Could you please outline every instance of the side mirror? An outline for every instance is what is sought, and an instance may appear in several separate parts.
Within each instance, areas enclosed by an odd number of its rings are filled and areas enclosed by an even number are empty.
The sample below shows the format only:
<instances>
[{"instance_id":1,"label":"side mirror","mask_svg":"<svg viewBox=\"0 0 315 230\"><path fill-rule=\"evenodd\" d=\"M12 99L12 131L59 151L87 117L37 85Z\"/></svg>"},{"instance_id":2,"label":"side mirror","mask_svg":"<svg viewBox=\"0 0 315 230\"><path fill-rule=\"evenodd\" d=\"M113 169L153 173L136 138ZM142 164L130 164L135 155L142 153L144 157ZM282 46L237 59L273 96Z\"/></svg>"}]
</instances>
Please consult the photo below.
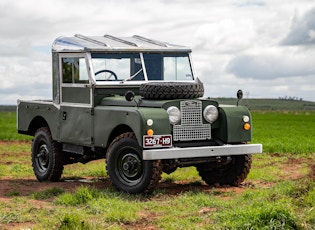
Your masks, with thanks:
<instances>
[{"instance_id":1,"label":"side mirror","mask_svg":"<svg viewBox=\"0 0 315 230\"><path fill-rule=\"evenodd\" d=\"M237 97L238 101L237 102L237 107L239 103L239 102L243 97L243 92L240 88L237 92Z\"/></svg>"},{"instance_id":2,"label":"side mirror","mask_svg":"<svg viewBox=\"0 0 315 230\"><path fill-rule=\"evenodd\" d=\"M135 93L132 91L127 91L125 94L125 99L128 101L133 101L135 96Z\"/></svg>"},{"instance_id":3,"label":"side mirror","mask_svg":"<svg viewBox=\"0 0 315 230\"><path fill-rule=\"evenodd\" d=\"M243 97L243 91L241 89L237 91L237 96L238 100L241 100Z\"/></svg>"}]
</instances>

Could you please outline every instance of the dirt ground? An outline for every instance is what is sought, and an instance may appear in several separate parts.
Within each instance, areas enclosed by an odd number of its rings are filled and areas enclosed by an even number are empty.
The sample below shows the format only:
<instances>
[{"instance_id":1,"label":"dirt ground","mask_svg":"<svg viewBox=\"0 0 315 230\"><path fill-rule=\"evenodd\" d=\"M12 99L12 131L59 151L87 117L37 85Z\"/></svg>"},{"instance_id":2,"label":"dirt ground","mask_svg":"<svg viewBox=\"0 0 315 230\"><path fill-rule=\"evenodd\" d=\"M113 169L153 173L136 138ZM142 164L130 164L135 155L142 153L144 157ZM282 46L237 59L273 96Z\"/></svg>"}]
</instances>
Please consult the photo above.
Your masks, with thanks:
<instances>
[{"instance_id":1,"label":"dirt ground","mask_svg":"<svg viewBox=\"0 0 315 230\"><path fill-rule=\"evenodd\" d=\"M9 176L0 177L0 200L6 200L11 198L5 195L13 191L19 191L20 196L28 196L32 193L46 190L50 188L58 187L66 191L73 191L83 185L99 189L103 189L111 186L109 179L103 178L87 177L74 179L68 179L58 182L38 182L34 176L26 177L20 179L16 179ZM306 176L301 171L301 168L307 164L309 168L309 173L307 176L311 177L315 177L315 166L312 159L302 158L288 158L288 160L281 165L281 171L286 173L282 177L283 180L295 180ZM156 189L163 189L168 195L176 195L183 192L197 189L204 192L211 191L212 187L205 184L193 183L183 181L179 181L175 183L171 182L161 182ZM249 187L267 187L271 185L265 182L257 181L246 182L246 179L240 187L216 187L216 189L221 189L225 192L229 191L240 192ZM5 161L5 156L14 154L15 153L6 152L5 154L1 154L0 164L11 164L15 162ZM16 145L20 142L0 142L0 145L9 145L13 144ZM28 152L22 152L23 156L28 157L30 153ZM274 157L278 157L278 154L273 154Z\"/></svg>"},{"instance_id":2,"label":"dirt ground","mask_svg":"<svg viewBox=\"0 0 315 230\"><path fill-rule=\"evenodd\" d=\"M28 196L35 192L44 191L48 189L56 187L64 190L69 192L77 190L77 188L83 185L92 187L98 189L102 189L107 188L111 186L110 180L106 178L104 179L100 178L88 177L80 178L73 180L74 179L65 180L58 182L38 182L34 176L27 178L15 179L8 177L0 177L0 200L4 200L13 199L6 195L13 191L18 191L20 196ZM210 192L214 188L205 184L193 183L182 181L176 182L160 182L157 188L158 189L164 190L166 194L171 195L177 195L184 192L192 190L199 190L205 192ZM246 189L251 187L253 188L262 187L269 187L273 185L267 182L257 181L246 182L246 179L239 187L219 186L215 188L218 190L224 192L235 192L240 193ZM300 172L301 164L301 160L296 160L293 162L289 162L283 165L283 170L286 171L286 175L282 177L285 180L296 180L306 175ZM314 167L312 167L311 171L313 171Z\"/></svg>"},{"instance_id":3,"label":"dirt ground","mask_svg":"<svg viewBox=\"0 0 315 230\"><path fill-rule=\"evenodd\" d=\"M88 177L80 178L73 180L71 179L58 182L38 182L34 176L17 179L7 176L0 177L0 203L10 202L14 197L7 195L17 190L20 196L24 196L26 197L35 192L44 191L51 188L59 188L69 192L74 191L82 185L100 189L109 188L111 185L109 179ZM303 158L288 158L288 160L281 164L281 171L286 172L282 177L283 180L295 180L306 176L301 172L301 168L308 164L309 170L308 177L315 178L315 167L313 162L311 159ZM177 181L175 182L160 182L157 188L163 191L170 196L176 196L187 191L201 191L207 193L213 192L213 187L204 184L181 181ZM265 188L273 186L272 182L254 181L249 182L245 180L239 187L216 187L216 192L221 193L219 192L225 193L230 192L236 194L244 192L247 188ZM34 208L46 208L51 204L49 200L40 201L32 199L27 199L32 203ZM20 229L18 223L13 223L3 226L7 229ZM130 226L131 229L156 229L154 228L147 228L150 226L139 226L143 224L140 224L136 226ZM10 164L13 162L4 162L3 154L0 160L0 164ZM209 212L212 210L200 210L200 212ZM151 199L159 200L159 197L153 197ZM22 154L28 156L28 151ZM223 199L229 199L229 197L224 196ZM0 141L0 145L5 143ZM5 144L11 144L7 142Z\"/></svg>"}]
</instances>

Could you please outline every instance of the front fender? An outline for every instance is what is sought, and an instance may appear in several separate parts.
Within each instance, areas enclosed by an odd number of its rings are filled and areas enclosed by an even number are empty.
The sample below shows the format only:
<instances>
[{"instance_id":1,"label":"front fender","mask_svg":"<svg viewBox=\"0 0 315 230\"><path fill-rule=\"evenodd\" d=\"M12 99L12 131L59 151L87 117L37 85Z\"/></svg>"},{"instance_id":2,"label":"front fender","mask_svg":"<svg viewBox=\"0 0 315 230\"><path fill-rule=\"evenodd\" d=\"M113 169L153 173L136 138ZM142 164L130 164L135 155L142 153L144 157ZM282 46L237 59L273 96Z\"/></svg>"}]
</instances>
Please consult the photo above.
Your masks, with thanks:
<instances>
[{"instance_id":1,"label":"front fender","mask_svg":"<svg viewBox=\"0 0 315 230\"><path fill-rule=\"evenodd\" d=\"M246 107L242 106L229 106L225 107L219 107L219 127L213 130L214 136L217 139L219 139L226 143L236 143L247 142L251 141L252 135L252 122L251 115L249 111ZM244 126L243 116L247 116L251 119L248 122L251 126L250 130L245 131Z\"/></svg>"},{"instance_id":2,"label":"front fender","mask_svg":"<svg viewBox=\"0 0 315 230\"><path fill-rule=\"evenodd\" d=\"M171 126L169 121L169 117L165 109L161 108L147 108L143 107L145 108L139 108L139 112L141 113L143 121L144 129L144 133L140 134L142 135L146 135L148 129L152 129L154 133L154 135L160 135L171 134ZM150 127L147 123L148 119L152 119L153 123Z\"/></svg>"},{"instance_id":3,"label":"front fender","mask_svg":"<svg viewBox=\"0 0 315 230\"><path fill-rule=\"evenodd\" d=\"M161 108L148 108L126 107L120 107L114 106L112 107L99 107L95 109L94 126L94 140L95 146L102 147L106 147L108 143L109 138L111 134L116 127L121 126L129 127L135 134L138 142L141 147L142 145L142 138L146 133L149 128L153 130L155 134L171 134L171 128L169 122L168 116L165 110ZM148 118L153 120L153 125L148 127L147 123Z\"/></svg>"}]
</instances>

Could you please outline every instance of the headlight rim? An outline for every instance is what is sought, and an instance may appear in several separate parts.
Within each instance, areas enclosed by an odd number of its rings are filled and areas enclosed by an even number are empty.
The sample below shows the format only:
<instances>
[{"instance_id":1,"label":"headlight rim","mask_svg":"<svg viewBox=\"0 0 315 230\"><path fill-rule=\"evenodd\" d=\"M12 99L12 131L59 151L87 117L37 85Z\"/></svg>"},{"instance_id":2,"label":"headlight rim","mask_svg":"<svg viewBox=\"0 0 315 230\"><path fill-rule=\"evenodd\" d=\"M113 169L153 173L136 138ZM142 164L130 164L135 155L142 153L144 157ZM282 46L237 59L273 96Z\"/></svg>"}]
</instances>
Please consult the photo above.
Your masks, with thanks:
<instances>
[{"instance_id":1,"label":"headlight rim","mask_svg":"<svg viewBox=\"0 0 315 230\"><path fill-rule=\"evenodd\" d=\"M169 118L169 122L173 125L177 124L181 120L181 116L179 108L175 106L170 106L166 111L168 114ZM171 117L174 117L174 110L177 114L175 114L175 118L176 118L178 119L172 120L171 121ZM173 111L171 111L172 109Z\"/></svg>"},{"instance_id":2,"label":"headlight rim","mask_svg":"<svg viewBox=\"0 0 315 230\"><path fill-rule=\"evenodd\" d=\"M214 123L216 120L217 122L217 120L219 116L219 112L217 107L213 105L207 105L203 111L203 116L206 121L210 123ZM211 114L211 116L215 116L213 118L209 118L208 115L210 114L206 114L210 111L212 111Z\"/></svg>"}]
</instances>

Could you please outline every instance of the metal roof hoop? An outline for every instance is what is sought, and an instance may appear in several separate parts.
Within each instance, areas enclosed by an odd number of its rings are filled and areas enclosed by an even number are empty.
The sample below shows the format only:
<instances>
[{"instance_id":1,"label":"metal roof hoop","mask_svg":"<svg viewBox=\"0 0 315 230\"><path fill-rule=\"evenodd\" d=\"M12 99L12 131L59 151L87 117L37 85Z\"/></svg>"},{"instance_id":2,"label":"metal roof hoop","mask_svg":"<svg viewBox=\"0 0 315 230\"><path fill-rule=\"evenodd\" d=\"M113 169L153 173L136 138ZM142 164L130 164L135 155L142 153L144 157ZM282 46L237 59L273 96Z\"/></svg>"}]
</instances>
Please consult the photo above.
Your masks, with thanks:
<instances>
[{"instance_id":1,"label":"metal roof hoop","mask_svg":"<svg viewBox=\"0 0 315 230\"><path fill-rule=\"evenodd\" d=\"M157 45L163 47L168 47L168 45L166 43L150 39L137 35L133 35L133 37L139 40L144 41L151 44Z\"/></svg>"},{"instance_id":2,"label":"metal roof hoop","mask_svg":"<svg viewBox=\"0 0 315 230\"><path fill-rule=\"evenodd\" d=\"M108 47L108 45L106 43L99 41L95 39L93 39L89 37L79 34L75 34L74 36L80 39L96 44L101 45Z\"/></svg>"},{"instance_id":3,"label":"metal roof hoop","mask_svg":"<svg viewBox=\"0 0 315 230\"><path fill-rule=\"evenodd\" d=\"M120 38L110 35L105 34L104 37L112 40L120 42L126 44L133 46L138 47L138 45L134 43Z\"/></svg>"}]
</instances>

